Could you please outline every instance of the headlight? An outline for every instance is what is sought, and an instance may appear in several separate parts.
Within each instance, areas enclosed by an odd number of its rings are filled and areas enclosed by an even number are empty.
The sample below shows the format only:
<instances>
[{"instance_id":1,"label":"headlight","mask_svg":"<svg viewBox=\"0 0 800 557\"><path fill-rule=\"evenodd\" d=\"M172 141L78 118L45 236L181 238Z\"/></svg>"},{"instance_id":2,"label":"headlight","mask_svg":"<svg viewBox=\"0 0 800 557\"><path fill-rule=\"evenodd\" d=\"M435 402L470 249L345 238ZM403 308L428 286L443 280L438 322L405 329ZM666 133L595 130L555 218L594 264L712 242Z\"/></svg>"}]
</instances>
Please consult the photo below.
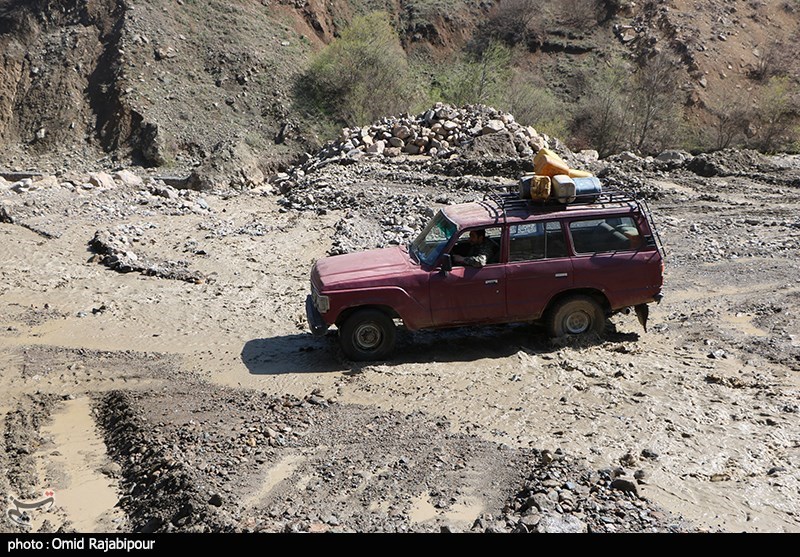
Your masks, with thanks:
<instances>
[{"instance_id":1,"label":"headlight","mask_svg":"<svg viewBox=\"0 0 800 557\"><path fill-rule=\"evenodd\" d=\"M329 310L330 306L329 297L327 296L321 295L317 292L316 288L312 285L312 299L317 310L321 313L325 313Z\"/></svg>"}]
</instances>

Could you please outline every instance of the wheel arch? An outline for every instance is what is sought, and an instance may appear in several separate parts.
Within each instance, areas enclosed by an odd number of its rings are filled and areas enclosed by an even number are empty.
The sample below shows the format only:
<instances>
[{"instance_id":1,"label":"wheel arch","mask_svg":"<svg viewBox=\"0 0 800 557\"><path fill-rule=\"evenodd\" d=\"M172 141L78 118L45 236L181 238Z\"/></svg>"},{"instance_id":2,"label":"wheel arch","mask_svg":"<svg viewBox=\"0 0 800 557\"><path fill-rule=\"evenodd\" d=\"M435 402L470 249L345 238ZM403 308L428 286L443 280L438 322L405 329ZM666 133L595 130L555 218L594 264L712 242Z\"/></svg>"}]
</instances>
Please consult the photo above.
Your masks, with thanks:
<instances>
[{"instance_id":1,"label":"wheel arch","mask_svg":"<svg viewBox=\"0 0 800 557\"><path fill-rule=\"evenodd\" d=\"M335 322L336 326L341 329L342 324L354 313L361 310L370 309L377 310L382 312L392 319L401 317L395 309L388 305L376 304L365 304L367 305L362 305L350 307L342 311L337 318Z\"/></svg>"},{"instance_id":2,"label":"wheel arch","mask_svg":"<svg viewBox=\"0 0 800 557\"><path fill-rule=\"evenodd\" d=\"M611 314L611 306L609 300L602 291L592 288L580 288L564 291L554 296L548 303L542 317L547 317L552 311L562 300L578 295L588 296L593 299L598 303L606 317Z\"/></svg>"}]
</instances>

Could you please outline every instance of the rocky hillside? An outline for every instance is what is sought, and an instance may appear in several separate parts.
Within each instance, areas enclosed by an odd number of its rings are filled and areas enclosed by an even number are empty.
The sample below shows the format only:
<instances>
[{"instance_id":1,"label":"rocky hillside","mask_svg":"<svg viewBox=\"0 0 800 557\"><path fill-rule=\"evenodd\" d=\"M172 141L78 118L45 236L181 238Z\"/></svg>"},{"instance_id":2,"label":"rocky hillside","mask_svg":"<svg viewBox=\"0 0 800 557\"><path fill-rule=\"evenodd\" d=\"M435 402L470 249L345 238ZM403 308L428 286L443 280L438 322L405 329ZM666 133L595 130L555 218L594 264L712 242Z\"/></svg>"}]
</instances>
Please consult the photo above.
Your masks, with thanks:
<instances>
[{"instance_id":1,"label":"rocky hillside","mask_svg":"<svg viewBox=\"0 0 800 557\"><path fill-rule=\"evenodd\" d=\"M295 77L304 69L311 55L329 42L354 15L381 8L392 13L405 49L412 55L441 61L464 48L491 11L522 0L485 1L455 0L348 1L242 0L199 2L192 0L0 0L0 170L67 170L134 165L156 168L161 174L182 174L201 166L206 174L228 176L229 183L245 186L295 162L306 153L314 153L329 137L317 136L315 124L295 109ZM722 2L718 0L638 2L575 0L568 2L544 2L533 23L536 39L528 42L525 58L518 63L535 69L568 99L573 77L602 63L613 52L626 52L642 58L662 48L680 56L683 68L682 88L697 122L706 123L709 111L730 91L759 89L752 72L768 71L774 43L786 43L800 31L800 10L796 1L779 0Z\"/></svg>"}]
</instances>

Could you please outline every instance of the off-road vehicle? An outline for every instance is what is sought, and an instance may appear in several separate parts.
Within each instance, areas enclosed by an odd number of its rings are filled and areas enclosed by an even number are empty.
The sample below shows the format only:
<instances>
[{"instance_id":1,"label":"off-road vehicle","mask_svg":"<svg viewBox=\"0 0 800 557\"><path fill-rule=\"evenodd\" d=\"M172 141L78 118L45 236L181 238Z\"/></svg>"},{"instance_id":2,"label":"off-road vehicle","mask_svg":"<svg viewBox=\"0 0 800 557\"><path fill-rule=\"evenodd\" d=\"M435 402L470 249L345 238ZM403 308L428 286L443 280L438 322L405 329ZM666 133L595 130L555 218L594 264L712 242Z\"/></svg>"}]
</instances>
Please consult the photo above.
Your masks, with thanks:
<instances>
[{"instance_id":1,"label":"off-road vehicle","mask_svg":"<svg viewBox=\"0 0 800 557\"><path fill-rule=\"evenodd\" d=\"M442 207L415 240L407 245L328 257L318 260L311 269L311 292L306 301L307 317L313 334L324 334L330 325L336 325L344 354L354 360L381 360L390 355L395 345L397 321L410 331L468 325L542 321L551 337L603 332L607 316L633 308L646 331L648 303L661 301L663 278L663 249L645 201L621 192L605 192L567 203L527 201L512 193L488 195L485 200ZM453 257L467 244L470 231L485 230L485 240L493 244L492 254L483 267L456 266Z\"/></svg>"}]
</instances>

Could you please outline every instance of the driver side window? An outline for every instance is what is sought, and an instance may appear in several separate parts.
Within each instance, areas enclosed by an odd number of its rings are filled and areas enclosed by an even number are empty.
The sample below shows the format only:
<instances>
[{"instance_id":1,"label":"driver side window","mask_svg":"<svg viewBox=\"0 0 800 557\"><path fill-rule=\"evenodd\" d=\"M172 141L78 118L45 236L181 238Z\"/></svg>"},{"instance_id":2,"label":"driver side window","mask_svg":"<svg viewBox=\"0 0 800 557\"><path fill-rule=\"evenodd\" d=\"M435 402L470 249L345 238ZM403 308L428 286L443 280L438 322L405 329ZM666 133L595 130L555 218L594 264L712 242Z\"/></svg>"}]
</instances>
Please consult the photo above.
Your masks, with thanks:
<instances>
[{"instance_id":1,"label":"driver side window","mask_svg":"<svg viewBox=\"0 0 800 557\"><path fill-rule=\"evenodd\" d=\"M483 229L464 230L451 251L454 265L480 267L500 263L502 251L502 227L491 227ZM484 230L484 234L481 238L480 230ZM459 260L465 258L464 262Z\"/></svg>"}]
</instances>

